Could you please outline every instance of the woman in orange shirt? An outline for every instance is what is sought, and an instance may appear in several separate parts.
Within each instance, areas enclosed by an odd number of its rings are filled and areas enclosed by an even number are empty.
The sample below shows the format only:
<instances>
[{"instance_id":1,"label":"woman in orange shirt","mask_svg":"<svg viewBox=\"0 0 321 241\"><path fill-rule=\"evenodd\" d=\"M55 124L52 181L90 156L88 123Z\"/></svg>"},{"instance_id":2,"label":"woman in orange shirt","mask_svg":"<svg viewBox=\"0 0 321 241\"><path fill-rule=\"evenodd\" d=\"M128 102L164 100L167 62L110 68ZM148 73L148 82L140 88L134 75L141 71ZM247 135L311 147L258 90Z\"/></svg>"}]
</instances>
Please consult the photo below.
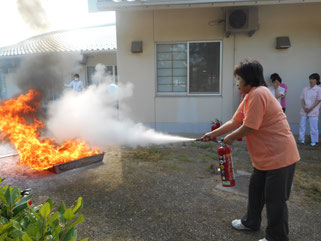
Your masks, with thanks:
<instances>
[{"instance_id":1,"label":"woman in orange shirt","mask_svg":"<svg viewBox=\"0 0 321 241\"><path fill-rule=\"evenodd\" d=\"M234 74L238 81L238 86L241 92L246 95L231 120L227 122L219 128L211 132L205 134L202 138L203 141L208 141L215 137L231 132L224 139L224 143L230 145L238 138L246 137L247 144L253 167L253 171L250 179L247 212L241 219L232 220L232 226L239 230L259 230L261 223L261 213L265 203L267 212L267 224L265 237L260 241L288 241L289 228L288 227L288 211L286 202L289 198L295 169L295 163L300 159L295 140L292 134L286 117L279 103L266 86L263 75L263 67L258 61L252 60L245 60L235 67Z\"/></svg>"}]
</instances>

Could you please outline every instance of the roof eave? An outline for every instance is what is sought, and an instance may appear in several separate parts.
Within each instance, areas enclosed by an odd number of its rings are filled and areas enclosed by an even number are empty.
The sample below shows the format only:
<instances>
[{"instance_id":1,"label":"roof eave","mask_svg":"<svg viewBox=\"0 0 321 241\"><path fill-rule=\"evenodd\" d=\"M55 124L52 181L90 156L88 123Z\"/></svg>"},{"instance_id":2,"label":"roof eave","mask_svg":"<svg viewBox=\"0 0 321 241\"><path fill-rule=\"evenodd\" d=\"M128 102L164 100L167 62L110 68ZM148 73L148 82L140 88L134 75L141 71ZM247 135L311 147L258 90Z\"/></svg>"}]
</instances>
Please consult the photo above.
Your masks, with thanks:
<instances>
[{"instance_id":1,"label":"roof eave","mask_svg":"<svg viewBox=\"0 0 321 241\"><path fill-rule=\"evenodd\" d=\"M200 4L199 1L185 1L188 2L183 4L181 3L170 3L172 4L152 3L129 4L123 3L111 4L104 2L97 2L97 7L98 11L108 11L131 10L142 10L165 9L189 8L195 8L218 7L228 7L239 6L262 5L272 5L304 3L310 3L321 2L321 0L281 0L283 1L277 0L245 0L243 1L226 1L222 2L218 1L204 1Z\"/></svg>"}]
</instances>

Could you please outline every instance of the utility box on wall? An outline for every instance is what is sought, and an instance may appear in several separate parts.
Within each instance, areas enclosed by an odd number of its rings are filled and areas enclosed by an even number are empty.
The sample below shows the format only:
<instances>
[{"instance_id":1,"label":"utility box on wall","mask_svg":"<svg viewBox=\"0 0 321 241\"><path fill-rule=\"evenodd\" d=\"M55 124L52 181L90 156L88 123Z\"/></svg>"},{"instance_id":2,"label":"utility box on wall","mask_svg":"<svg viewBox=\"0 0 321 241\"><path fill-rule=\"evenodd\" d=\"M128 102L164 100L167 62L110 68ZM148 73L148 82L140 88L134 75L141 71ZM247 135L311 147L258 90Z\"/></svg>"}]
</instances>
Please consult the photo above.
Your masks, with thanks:
<instances>
[{"instance_id":1,"label":"utility box on wall","mask_svg":"<svg viewBox=\"0 0 321 241\"><path fill-rule=\"evenodd\" d=\"M143 48L142 41L132 41L131 46L131 52L134 53L141 53L143 52Z\"/></svg>"},{"instance_id":2,"label":"utility box on wall","mask_svg":"<svg viewBox=\"0 0 321 241\"><path fill-rule=\"evenodd\" d=\"M258 18L258 8L256 7L232 7L230 8L226 8L225 21L225 33L226 37L228 37L233 33L247 33L249 37L250 36L251 36L257 31L259 27Z\"/></svg>"},{"instance_id":3,"label":"utility box on wall","mask_svg":"<svg viewBox=\"0 0 321 241\"><path fill-rule=\"evenodd\" d=\"M277 37L276 40L276 49L286 49L290 47L291 45L290 40L288 36L283 36L281 37Z\"/></svg>"}]
</instances>

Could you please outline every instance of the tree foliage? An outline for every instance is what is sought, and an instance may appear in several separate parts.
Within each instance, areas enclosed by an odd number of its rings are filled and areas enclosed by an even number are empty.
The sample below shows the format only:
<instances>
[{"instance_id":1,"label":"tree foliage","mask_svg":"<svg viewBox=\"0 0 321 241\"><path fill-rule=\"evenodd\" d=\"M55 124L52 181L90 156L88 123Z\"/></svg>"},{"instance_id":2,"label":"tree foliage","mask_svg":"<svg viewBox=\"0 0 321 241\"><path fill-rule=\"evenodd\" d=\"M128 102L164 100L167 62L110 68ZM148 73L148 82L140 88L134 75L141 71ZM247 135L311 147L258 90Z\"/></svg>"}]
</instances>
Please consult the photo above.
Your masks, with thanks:
<instances>
[{"instance_id":1,"label":"tree foliage","mask_svg":"<svg viewBox=\"0 0 321 241\"><path fill-rule=\"evenodd\" d=\"M75 227L84 221L84 216L79 213L83 207L83 201L80 196L69 209L63 201L58 208L55 208L55 204L50 198L43 204L35 206L36 205L30 205L31 195L23 196L18 188L5 185L0 187L0 240L11 241L77 241L77 231ZM4 179L0 178L0 183L2 183ZM85 241L89 239L84 239L81 241Z\"/></svg>"}]
</instances>

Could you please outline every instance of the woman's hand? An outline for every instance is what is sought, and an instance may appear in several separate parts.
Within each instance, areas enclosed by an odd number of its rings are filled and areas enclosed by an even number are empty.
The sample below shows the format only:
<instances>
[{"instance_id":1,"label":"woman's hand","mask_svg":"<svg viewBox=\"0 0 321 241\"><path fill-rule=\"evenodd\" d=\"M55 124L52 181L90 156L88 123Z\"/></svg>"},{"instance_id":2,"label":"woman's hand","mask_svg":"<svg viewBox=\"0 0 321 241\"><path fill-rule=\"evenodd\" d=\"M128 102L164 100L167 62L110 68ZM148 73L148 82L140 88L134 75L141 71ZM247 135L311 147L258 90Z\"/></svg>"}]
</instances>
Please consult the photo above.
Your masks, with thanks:
<instances>
[{"instance_id":1,"label":"woman's hand","mask_svg":"<svg viewBox=\"0 0 321 241\"><path fill-rule=\"evenodd\" d=\"M232 134L228 134L228 135L224 137L223 142L228 145L232 145L232 144L235 140L232 136Z\"/></svg>"},{"instance_id":2,"label":"woman's hand","mask_svg":"<svg viewBox=\"0 0 321 241\"><path fill-rule=\"evenodd\" d=\"M205 133L201 138L201 141L205 142L209 142L210 141L215 137L216 137L213 132L207 132L209 133Z\"/></svg>"},{"instance_id":3,"label":"woman's hand","mask_svg":"<svg viewBox=\"0 0 321 241\"><path fill-rule=\"evenodd\" d=\"M277 90L280 85L281 84L277 81L275 81L272 83L275 90Z\"/></svg>"}]
</instances>

